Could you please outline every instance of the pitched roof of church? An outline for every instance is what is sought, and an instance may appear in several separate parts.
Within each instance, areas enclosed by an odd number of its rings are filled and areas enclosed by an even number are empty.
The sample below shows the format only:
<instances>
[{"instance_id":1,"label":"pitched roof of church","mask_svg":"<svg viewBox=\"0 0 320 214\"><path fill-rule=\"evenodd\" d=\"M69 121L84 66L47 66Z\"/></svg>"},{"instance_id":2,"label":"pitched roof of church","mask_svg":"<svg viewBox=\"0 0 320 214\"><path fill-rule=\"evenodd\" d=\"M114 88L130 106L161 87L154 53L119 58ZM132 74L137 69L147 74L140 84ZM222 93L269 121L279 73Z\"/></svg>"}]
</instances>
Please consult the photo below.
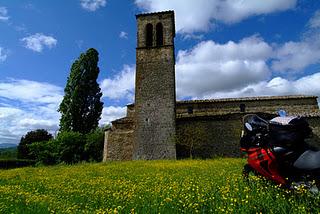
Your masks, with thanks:
<instances>
[{"instance_id":1,"label":"pitched roof of church","mask_svg":"<svg viewBox=\"0 0 320 214\"><path fill-rule=\"evenodd\" d=\"M222 102L226 102L245 101L254 101L273 100L280 100L299 99L309 99L311 98L316 99L319 97L315 96L297 95L291 95L289 96L267 96L249 97L231 98L213 99L195 100L185 100L177 101L177 104L182 104L187 103L185 104L196 103L207 103Z\"/></svg>"},{"instance_id":2,"label":"pitched roof of church","mask_svg":"<svg viewBox=\"0 0 320 214\"><path fill-rule=\"evenodd\" d=\"M246 101L255 101L274 100L281 100L300 99L315 99L319 98L317 96L299 95L290 95L286 96L264 96L250 97L230 98L213 99L195 100L179 100L175 103L179 104L183 104L202 103L208 103L227 102ZM126 105L129 107L134 106L134 103Z\"/></svg>"}]
</instances>

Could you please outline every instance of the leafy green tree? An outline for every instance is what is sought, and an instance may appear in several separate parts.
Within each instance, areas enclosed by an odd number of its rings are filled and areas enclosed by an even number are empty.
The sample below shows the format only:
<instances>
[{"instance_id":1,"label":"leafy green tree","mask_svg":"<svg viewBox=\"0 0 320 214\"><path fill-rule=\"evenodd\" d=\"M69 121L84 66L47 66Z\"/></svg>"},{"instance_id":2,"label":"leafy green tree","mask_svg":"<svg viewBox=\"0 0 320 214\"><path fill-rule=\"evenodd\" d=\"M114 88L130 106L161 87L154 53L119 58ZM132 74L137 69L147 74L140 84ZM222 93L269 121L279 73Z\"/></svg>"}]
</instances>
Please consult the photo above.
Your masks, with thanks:
<instances>
[{"instance_id":1,"label":"leafy green tree","mask_svg":"<svg viewBox=\"0 0 320 214\"><path fill-rule=\"evenodd\" d=\"M20 142L17 148L17 155L19 159L35 159L34 155L30 154L30 149L29 151L28 145L31 145L32 143L39 142L44 142L48 141L54 137L46 130L42 129L36 129L38 130L31 131L21 138Z\"/></svg>"},{"instance_id":2,"label":"leafy green tree","mask_svg":"<svg viewBox=\"0 0 320 214\"><path fill-rule=\"evenodd\" d=\"M99 101L102 95L97 79L99 74L98 60L98 53L94 48L89 48L86 53L82 53L78 59L72 64L70 75L68 78L65 90L65 95L58 111L61 113L60 126L60 131L71 131L85 134L97 128L99 120L100 120L103 106L103 102Z\"/></svg>"}]
</instances>

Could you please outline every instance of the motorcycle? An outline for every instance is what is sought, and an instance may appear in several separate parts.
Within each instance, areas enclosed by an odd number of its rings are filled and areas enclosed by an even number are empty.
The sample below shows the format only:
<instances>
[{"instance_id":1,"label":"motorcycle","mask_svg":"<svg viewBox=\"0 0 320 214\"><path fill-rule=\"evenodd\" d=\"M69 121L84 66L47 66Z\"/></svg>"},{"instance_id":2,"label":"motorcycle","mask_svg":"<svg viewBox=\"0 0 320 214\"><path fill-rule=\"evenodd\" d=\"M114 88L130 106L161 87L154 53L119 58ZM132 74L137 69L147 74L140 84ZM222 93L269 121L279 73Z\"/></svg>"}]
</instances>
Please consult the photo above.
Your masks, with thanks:
<instances>
[{"instance_id":1,"label":"motorcycle","mask_svg":"<svg viewBox=\"0 0 320 214\"><path fill-rule=\"evenodd\" d=\"M301 117L287 116L285 111L281 110L278 116L269 121L262 118L254 114L244 115L243 122L243 128L240 142L241 150L247 155L247 163L243 169L243 175L246 179L251 172L264 177L283 187L291 189L298 189L302 187L309 189L313 193L319 193L320 187L320 150L307 144L305 140L312 135L312 130L306 120Z\"/></svg>"}]
</instances>

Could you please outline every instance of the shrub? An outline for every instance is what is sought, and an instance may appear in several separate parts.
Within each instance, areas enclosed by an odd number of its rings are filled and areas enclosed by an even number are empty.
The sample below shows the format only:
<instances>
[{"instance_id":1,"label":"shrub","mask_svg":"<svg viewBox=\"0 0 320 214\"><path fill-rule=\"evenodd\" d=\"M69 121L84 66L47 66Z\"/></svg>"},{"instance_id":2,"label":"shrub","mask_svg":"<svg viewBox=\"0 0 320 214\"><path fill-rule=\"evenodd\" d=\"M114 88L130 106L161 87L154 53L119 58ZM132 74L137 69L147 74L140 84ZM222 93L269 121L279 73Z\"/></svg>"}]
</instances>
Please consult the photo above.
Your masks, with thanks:
<instances>
[{"instance_id":1,"label":"shrub","mask_svg":"<svg viewBox=\"0 0 320 214\"><path fill-rule=\"evenodd\" d=\"M63 162L70 164L75 163L82 161L94 161L98 162L102 161L104 140L104 129L99 128L94 131L88 134L82 134L78 132L67 131L59 133L58 138L47 141L34 142L25 146L28 153L28 157L31 157L38 163L46 165L51 165Z\"/></svg>"},{"instance_id":2,"label":"shrub","mask_svg":"<svg viewBox=\"0 0 320 214\"><path fill-rule=\"evenodd\" d=\"M84 147L86 142L85 137L86 136L78 132L67 131L65 132L60 132L56 140L57 140L57 142L59 151L60 161L68 163L76 163L84 159L85 154L84 153Z\"/></svg>"},{"instance_id":3,"label":"shrub","mask_svg":"<svg viewBox=\"0 0 320 214\"><path fill-rule=\"evenodd\" d=\"M86 135L86 143L84 148L86 161L87 160L91 161L95 161L99 162L102 161L103 155L104 137L104 130L99 128L92 132Z\"/></svg>"},{"instance_id":4,"label":"shrub","mask_svg":"<svg viewBox=\"0 0 320 214\"><path fill-rule=\"evenodd\" d=\"M35 142L28 146L29 151L32 156L35 157L36 162L39 163L47 165L51 165L56 164L59 162L59 145L57 141L52 139L53 140L51 140L44 142Z\"/></svg>"}]
</instances>

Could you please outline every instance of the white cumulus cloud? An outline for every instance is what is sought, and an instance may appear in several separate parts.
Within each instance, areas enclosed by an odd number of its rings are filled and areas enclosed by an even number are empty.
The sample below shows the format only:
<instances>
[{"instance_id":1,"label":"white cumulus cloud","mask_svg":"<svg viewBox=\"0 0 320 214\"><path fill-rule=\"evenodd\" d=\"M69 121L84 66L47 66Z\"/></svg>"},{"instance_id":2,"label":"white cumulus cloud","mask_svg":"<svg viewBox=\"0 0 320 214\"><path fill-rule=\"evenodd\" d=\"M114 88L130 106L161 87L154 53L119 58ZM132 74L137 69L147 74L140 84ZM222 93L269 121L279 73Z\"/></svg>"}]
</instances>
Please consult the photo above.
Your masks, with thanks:
<instances>
[{"instance_id":1,"label":"white cumulus cloud","mask_svg":"<svg viewBox=\"0 0 320 214\"><path fill-rule=\"evenodd\" d=\"M148 12L152 12L168 10L174 10L176 14L176 28L178 32L186 33L190 33L209 30L216 22L233 23L239 22L251 16L267 14L279 11L282 11L295 8L297 0L272 0L264 1L242 0L241 1L237 0L196 0L135 0L135 4L142 9Z\"/></svg>"},{"instance_id":2,"label":"white cumulus cloud","mask_svg":"<svg viewBox=\"0 0 320 214\"><path fill-rule=\"evenodd\" d=\"M126 107L110 106L106 107L104 107L102 113L101 119L99 123L102 125L108 124L113 121L115 120L126 116Z\"/></svg>"},{"instance_id":3,"label":"white cumulus cloud","mask_svg":"<svg viewBox=\"0 0 320 214\"><path fill-rule=\"evenodd\" d=\"M42 52L42 50L46 47L50 49L57 45L57 39L53 38L55 37L45 35L41 33L36 33L36 34L26 37L22 38L21 40L24 44L25 47L36 52Z\"/></svg>"},{"instance_id":4,"label":"white cumulus cloud","mask_svg":"<svg viewBox=\"0 0 320 214\"><path fill-rule=\"evenodd\" d=\"M112 79L105 79L101 82L100 86L102 90L103 94L103 97L107 97L111 99L119 100L122 99L126 99L130 102L132 102L134 97L135 72L135 66L124 65L124 66L121 72L116 76Z\"/></svg>"},{"instance_id":5,"label":"white cumulus cloud","mask_svg":"<svg viewBox=\"0 0 320 214\"><path fill-rule=\"evenodd\" d=\"M80 0L80 3L83 9L84 8L86 10L91 11L95 11L101 7L104 7L106 4L107 3L106 0Z\"/></svg>"},{"instance_id":6,"label":"white cumulus cloud","mask_svg":"<svg viewBox=\"0 0 320 214\"><path fill-rule=\"evenodd\" d=\"M320 42L320 38L318 38L312 42L306 41L295 42L289 41L282 45L275 51L276 55L272 63L272 69L278 71L286 71L290 70L295 71L300 71L309 65L314 64L320 62L320 44L316 44Z\"/></svg>"},{"instance_id":7,"label":"white cumulus cloud","mask_svg":"<svg viewBox=\"0 0 320 214\"><path fill-rule=\"evenodd\" d=\"M320 10L315 12L306 25L307 29L303 34L302 38L298 41L289 41L283 44L278 44L275 50L275 54L274 59L272 63L272 69L278 71L303 71L303 69L310 65L315 64L320 62Z\"/></svg>"},{"instance_id":8,"label":"white cumulus cloud","mask_svg":"<svg viewBox=\"0 0 320 214\"><path fill-rule=\"evenodd\" d=\"M204 97L205 98L215 98L238 97L246 97L259 96L292 95L313 95L320 96L320 73L317 73L310 75L299 78L295 80L290 80L280 77L275 77L268 81L262 81L258 83L252 84L249 85L237 90L226 91L214 92L211 94Z\"/></svg>"},{"instance_id":9,"label":"white cumulus cloud","mask_svg":"<svg viewBox=\"0 0 320 214\"><path fill-rule=\"evenodd\" d=\"M25 80L8 79L10 80L0 81L0 143L8 142L9 143L18 143L22 135L25 135L28 131L41 128L46 129L52 133L56 132L58 129L60 115L57 110L63 96L63 90L62 88L48 83Z\"/></svg>"},{"instance_id":10,"label":"white cumulus cloud","mask_svg":"<svg viewBox=\"0 0 320 214\"><path fill-rule=\"evenodd\" d=\"M48 83L32 81L28 80L22 80L11 79L4 81L0 81L0 97L5 98L11 100L18 100L23 102L34 103L58 103L62 100L63 94L62 96L63 90L62 88Z\"/></svg>"},{"instance_id":11,"label":"white cumulus cloud","mask_svg":"<svg viewBox=\"0 0 320 214\"><path fill-rule=\"evenodd\" d=\"M9 19L8 12L6 8L7 7L0 7L0 21L7 21Z\"/></svg>"},{"instance_id":12,"label":"white cumulus cloud","mask_svg":"<svg viewBox=\"0 0 320 214\"><path fill-rule=\"evenodd\" d=\"M216 91L220 91L238 89L252 83L256 83L269 77L270 73L266 61L272 54L272 48L260 38L256 36L245 38L238 43L230 41L225 44L218 44L212 41L201 42L190 50L178 52L176 70L177 94L178 98L184 98L188 97L195 98L203 97Z\"/></svg>"}]
</instances>

